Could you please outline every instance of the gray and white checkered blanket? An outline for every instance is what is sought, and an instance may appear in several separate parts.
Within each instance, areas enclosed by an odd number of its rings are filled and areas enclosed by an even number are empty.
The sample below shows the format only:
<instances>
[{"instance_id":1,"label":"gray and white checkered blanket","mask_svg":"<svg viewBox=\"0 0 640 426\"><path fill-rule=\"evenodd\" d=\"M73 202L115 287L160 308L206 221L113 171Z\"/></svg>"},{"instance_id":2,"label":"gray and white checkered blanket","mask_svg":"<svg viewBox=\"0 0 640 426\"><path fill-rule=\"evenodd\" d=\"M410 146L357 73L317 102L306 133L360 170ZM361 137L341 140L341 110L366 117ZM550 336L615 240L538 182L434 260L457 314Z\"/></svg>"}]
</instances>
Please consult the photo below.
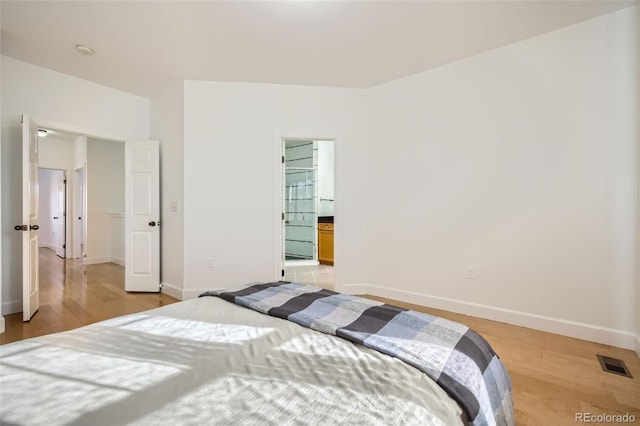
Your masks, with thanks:
<instances>
[{"instance_id":1,"label":"gray and white checkered blanket","mask_svg":"<svg viewBox=\"0 0 640 426\"><path fill-rule=\"evenodd\" d=\"M505 367L485 339L464 325L441 318L356 296L342 294L317 287L294 283L276 282L253 285L234 292L207 292L202 295L216 295L226 300L272 316L283 318L315 330L341 337L399 359L419 369L439 384L465 411L472 425L515 425L511 382Z\"/></svg>"}]
</instances>

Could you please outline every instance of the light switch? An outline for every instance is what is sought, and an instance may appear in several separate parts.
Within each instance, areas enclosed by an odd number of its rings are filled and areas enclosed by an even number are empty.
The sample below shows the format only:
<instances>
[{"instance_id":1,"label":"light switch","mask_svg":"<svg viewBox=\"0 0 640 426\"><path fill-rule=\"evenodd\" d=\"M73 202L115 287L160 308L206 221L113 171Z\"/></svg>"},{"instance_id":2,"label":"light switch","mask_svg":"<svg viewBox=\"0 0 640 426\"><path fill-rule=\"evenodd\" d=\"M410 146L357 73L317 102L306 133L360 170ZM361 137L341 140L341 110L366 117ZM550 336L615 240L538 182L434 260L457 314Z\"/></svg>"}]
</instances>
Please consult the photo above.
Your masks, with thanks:
<instances>
[{"instance_id":1,"label":"light switch","mask_svg":"<svg viewBox=\"0 0 640 426\"><path fill-rule=\"evenodd\" d=\"M171 203L171 211L174 212L178 212L178 202L175 202L175 201Z\"/></svg>"}]
</instances>

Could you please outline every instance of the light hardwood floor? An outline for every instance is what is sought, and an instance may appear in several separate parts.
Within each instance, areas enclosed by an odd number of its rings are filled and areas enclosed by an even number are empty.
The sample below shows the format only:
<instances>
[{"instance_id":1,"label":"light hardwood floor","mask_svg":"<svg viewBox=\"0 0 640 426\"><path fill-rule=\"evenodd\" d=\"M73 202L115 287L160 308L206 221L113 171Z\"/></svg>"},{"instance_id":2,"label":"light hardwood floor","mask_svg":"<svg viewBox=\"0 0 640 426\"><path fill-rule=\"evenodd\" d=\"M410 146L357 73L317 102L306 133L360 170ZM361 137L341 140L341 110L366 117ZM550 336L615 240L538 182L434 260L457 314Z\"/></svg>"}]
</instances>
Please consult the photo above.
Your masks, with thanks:
<instances>
[{"instance_id":1,"label":"light hardwood floor","mask_svg":"<svg viewBox=\"0 0 640 426\"><path fill-rule=\"evenodd\" d=\"M629 413L636 417L635 424L640 424L640 360L634 352L613 347L551 334L506 324L376 297L368 297L444 317L464 324L474 329L486 338L499 355L509 371L513 385L517 425L551 426L575 425L576 413L607 414L612 415ZM23 323L20 313L7 316L7 331L0 336L0 344L74 328L112 317L141 311L176 302L172 297L162 294L125 293L123 282L123 268L113 264L102 264L83 267L80 261L60 259L52 252L43 248L40 265L41 291L41 309L29 323ZM596 353L623 359L633 375L633 379L603 372L596 358Z\"/></svg>"},{"instance_id":2,"label":"light hardwood floor","mask_svg":"<svg viewBox=\"0 0 640 426\"><path fill-rule=\"evenodd\" d=\"M40 248L40 308L28 323L22 322L22 312L5 316L5 333L0 334L0 344L71 329L84 325L126 314L139 312L179 301L163 293L128 293L124 291L124 267L111 263L98 264L84 266L80 259L60 259L52 250Z\"/></svg>"}]
</instances>

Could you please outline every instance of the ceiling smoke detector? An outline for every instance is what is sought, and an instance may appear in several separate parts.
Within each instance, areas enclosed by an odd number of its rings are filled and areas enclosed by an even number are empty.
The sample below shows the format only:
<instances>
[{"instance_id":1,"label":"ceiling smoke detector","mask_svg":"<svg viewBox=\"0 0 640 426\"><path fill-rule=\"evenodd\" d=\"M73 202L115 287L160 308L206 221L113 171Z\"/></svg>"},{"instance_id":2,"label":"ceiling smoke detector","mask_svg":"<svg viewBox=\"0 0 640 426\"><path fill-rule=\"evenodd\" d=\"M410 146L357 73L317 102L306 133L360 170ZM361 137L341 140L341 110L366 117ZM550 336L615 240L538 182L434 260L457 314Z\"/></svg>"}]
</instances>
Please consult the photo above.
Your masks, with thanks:
<instances>
[{"instance_id":1,"label":"ceiling smoke detector","mask_svg":"<svg viewBox=\"0 0 640 426\"><path fill-rule=\"evenodd\" d=\"M84 55L91 55L95 53L95 51L91 48L87 46L81 44L77 44L75 47L78 52Z\"/></svg>"}]
</instances>

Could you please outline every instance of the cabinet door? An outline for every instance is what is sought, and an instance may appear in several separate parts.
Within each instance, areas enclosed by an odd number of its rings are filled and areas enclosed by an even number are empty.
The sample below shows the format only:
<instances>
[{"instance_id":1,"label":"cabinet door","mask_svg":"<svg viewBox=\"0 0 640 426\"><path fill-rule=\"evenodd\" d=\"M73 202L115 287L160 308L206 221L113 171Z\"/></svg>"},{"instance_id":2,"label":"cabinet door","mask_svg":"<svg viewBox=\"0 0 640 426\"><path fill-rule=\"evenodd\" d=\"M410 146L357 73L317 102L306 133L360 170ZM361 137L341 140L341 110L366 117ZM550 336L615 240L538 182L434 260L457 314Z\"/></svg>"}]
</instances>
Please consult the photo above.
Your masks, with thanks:
<instances>
[{"instance_id":1,"label":"cabinet door","mask_svg":"<svg viewBox=\"0 0 640 426\"><path fill-rule=\"evenodd\" d=\"M328 264L334 264L334 245L333 224L319 224L318 237L318 259L321 263Z\"/></svg>"}]
</instances>

